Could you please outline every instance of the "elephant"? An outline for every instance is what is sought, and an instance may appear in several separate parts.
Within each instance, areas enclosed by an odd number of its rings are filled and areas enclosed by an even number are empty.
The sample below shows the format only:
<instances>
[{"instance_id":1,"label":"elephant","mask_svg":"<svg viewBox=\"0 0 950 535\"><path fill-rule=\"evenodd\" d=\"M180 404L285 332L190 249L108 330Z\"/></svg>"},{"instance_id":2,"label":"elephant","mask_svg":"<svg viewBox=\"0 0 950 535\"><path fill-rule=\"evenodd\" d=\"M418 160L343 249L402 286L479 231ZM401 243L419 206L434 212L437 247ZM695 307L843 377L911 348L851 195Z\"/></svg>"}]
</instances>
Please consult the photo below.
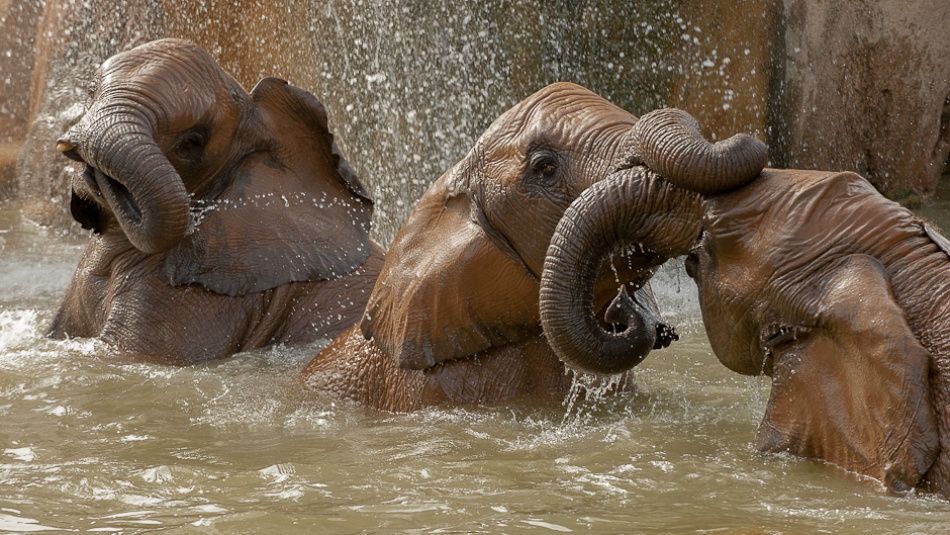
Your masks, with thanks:
<instances>
[{"instance_id":1,"label":"elephant","mask_svg":"<svg viewBox=\"0 0 950 535\"><path fill-rule=\"evenodd\" d=\"M358 321L383 262L383 250L369 238L373 203L334 141L324 107L313 95L276 78L263 78L249 94L200 47L186 40L160 39L114 55L98 67L83 115L57 142L56 149L85 168L71 179L71 214L92 235L47 333L52 338L97 338L131 356L174 364L193 364L272 344L298 344L331 338Z\"/></svg>"},{"instance_id":2,"label":"elephant","mask_svg":"<svg viewBox=\"0 0 950 535\"><path fill-rule=\"evenodd\" d=\"M429 186L395 236L360 323L339 336L307 365L301 375L304 386L333 398L351 400L382 411L407 412L427 407L466 404L502 403L518 399L562 399L571 386L572 376L551 350L540 329L538 306L539 281L549 240L563 212L580 193L612 170L636 117L579 85L563 82L546 86L499 116L478 139L469 153ZM653 271L619 254L598 276L596 300L602 315L614 328L625 329L624 317L636 314L636 352L641 353L669 345L676 335L672 327L662 322L649 281ZM610 307L619 293L641 306L623 313ZM625 379L628 389L636 386L629 372Z\"/></svg>"},{"instance_id":3,"label":"elephant","mask_svg":"<svg viewBox=\"0 0 950 535\"><path fill-rule=\"evenodd\" d=\"M950 242L925 221L878 192L856 173L764 168L768 151L762 143L744 134L713 144L704 140L694 119L681 110L667 109L644 115L634 128L624 168L584 192L566 212L552 239L540 287L541 320L551 346L572 366L589 372L623 370L638 363L622 351L623 341L590 323L590 287L598 257L631 242L666 259L686 255L686 269L697 285L701 313L710 344L719 361L736 373L771 377L771 394L753 443L761 452L782 452L826 463L877 481L886 491L900 494L916 489L950 497Z\"/></svg>"}]
</instances>

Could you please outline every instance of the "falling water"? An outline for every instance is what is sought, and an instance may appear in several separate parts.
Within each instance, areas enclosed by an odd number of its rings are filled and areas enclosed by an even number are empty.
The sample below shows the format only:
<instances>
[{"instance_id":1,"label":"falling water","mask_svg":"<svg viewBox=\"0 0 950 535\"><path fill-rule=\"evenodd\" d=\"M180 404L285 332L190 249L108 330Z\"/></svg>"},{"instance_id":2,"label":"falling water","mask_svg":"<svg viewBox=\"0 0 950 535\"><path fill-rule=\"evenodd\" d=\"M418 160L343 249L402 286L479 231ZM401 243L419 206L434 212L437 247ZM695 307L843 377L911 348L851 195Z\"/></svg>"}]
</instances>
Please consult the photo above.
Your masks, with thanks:
<instances>
[{"instance_id":1,"label":"falling water","mask_svg":"<svg viewBox=\"0 0 950 535\"><path fill-rule=\"evenodd\" d=\"M127 47L165 35L190 38L205 46L248 91L262 76L279 76L313 93L325 104L336 140L376 202L375 233L380 243L388 243L424 189L463 155L495 116L543 86L556 81L576 81L638 115L673 103L704 112L704 124L716 125L710 133L744 130L765 136L767 80L761 79L771 46L757 17L742 36L716 33L718 9L706 14L687 3L669 0L632 3L607 0L547 4L533 0L470 2L385 2L354 0L273 5L248 0L243 10L215 2L196 2L189 8L167 9L130 0L91 2L49 0L38 31L31 34L29 25L9 36L10 54L28 50L44 68L32 108L37 112L21 158L16 186L32 219L66 222L71 162L49 154L55 139L78 114L74 104L82 104L86 87L98 62ZM0 80L30 69L0 61ZM763 20L774 16L775 7L761 6ZM8 95L29 82L4 86ZM113 25L116 18L131 21L126 27Z\"/></svg>"},{"instance_id":2,"label":"falling water","mask_svg":"<svg viewBox=\"0 0 950 535\"><path fill-rule=\"evenodd\" d=\"M595 405L605 401L625 390L636 387L634 379L627 374L621 374L604 377L593 376L584 374L573 374L570 390L562 403L565 408L565 412L561 422L562 426L576 425L589 422Z\"/></svg>"}]
</instances>

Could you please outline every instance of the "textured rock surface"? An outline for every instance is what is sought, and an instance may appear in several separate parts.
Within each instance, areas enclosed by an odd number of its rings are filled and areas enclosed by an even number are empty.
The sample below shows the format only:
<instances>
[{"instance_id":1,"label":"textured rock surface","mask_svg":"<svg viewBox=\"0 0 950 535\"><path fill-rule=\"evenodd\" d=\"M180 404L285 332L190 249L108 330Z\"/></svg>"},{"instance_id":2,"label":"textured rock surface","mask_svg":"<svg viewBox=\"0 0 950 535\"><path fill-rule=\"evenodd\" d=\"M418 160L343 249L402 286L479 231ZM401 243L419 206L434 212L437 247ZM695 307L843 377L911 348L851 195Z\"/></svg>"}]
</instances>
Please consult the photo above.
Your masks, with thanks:
<instances>
[{"instance_id":1,"label":"textured rock surface","mask_svg":"<svg viewBox=\"0 0 950 535\"><path fill-rule=\"evenodd\" d=\"M787 29L783 135L772 143L787 167L849 170L865 175L883 193L894 198L933 191L944 169L950 149L950 39L946 38L950 19L950 3L942 0L914 2L845 1L817 2L805 0L786 0Z\"/></svg>"},{"instance_id":2,"label":"textured rock surface","mask_svg":"<svg viewBox=\"0 0 950 535\"><path fill-rule=\"evenodd\" d=\"M662 106L678 106L696 116L712 139L747 130L771 144L772 165L855 170L867 176L888 196L931 192L947 157L950 42L937 34L950 9L944 0L927 0L907 9L890 2L727 0L719 2L595 0L540 4L537 0L491 1L471 4L444 1L388 3L348 0L283 3L211 0L162 1L0 0L0 21L8 31L0 36L0 154L18 153L17 169L0 155L0 198L19 198L27 217L56 226L74 228L68 213L68 182L75 168L52 149L58 136L81 111L85 85L100 62L115 53L161 36L187 37L207 48L248 90L263 76L279 76L315 94L326 105L340 145L377 202L377 238L386 244L425 187L458 158L494 117L541 86L561 80L578 82L638 115Z\"/></svg>"}]
</instances>

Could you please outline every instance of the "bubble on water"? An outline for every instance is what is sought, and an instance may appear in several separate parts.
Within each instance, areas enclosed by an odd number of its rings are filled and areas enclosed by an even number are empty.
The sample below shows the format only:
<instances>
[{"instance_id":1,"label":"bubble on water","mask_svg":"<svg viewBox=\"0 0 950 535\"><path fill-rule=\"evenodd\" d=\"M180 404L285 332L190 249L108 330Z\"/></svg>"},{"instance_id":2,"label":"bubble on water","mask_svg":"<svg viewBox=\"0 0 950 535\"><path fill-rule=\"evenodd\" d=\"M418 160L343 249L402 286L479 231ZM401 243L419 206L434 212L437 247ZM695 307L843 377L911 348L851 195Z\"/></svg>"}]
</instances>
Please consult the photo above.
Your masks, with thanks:
<instances>
[{"instance_id":1,"label":"bubble on water","mask_svg":"<svg viewBox=\"0 0 950 535\"><path fill-rule=\"evenodd\" d=\"M22 462L32 462L35 457L35 450L31 447L22 447L20 448L8 448L4 450L4 454Z\"/></svg>"}]
</instances>

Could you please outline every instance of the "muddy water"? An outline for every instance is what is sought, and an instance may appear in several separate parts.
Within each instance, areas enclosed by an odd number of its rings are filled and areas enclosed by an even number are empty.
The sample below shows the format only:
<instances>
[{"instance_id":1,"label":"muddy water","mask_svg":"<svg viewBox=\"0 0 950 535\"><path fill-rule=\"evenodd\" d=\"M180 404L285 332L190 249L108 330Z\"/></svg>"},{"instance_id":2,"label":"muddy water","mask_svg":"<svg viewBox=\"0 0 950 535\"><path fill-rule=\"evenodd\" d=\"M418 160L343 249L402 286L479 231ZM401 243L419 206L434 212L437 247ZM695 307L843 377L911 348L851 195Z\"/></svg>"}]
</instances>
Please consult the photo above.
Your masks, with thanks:
<instances>
[{"instance_id":1,"label":"muddy water","mask_svg":"<svg viewBox=\"0 0 950 535\"><path fill-rule=\"evenodd\" d=\"M950 505L927 496L893 497L882 492L878 485L812 462L753 452L751 441L769 393L766 380L730 374L712 355L697 316L691 283L679 270L664 271L659 292L667 312L679 326L685 340L648 358L639 373L640 393L542 406L473 407L396 416L317 401L298 389L294 376L318 347L256 351L208 366L177 368L121 361L106 348L88 340L50 341L41 336L81 252L81 243L20 222L14 209L0 208L0 532L233 534L320 533L945 533L950 521Z\"/></svg>"}]
</instances>

